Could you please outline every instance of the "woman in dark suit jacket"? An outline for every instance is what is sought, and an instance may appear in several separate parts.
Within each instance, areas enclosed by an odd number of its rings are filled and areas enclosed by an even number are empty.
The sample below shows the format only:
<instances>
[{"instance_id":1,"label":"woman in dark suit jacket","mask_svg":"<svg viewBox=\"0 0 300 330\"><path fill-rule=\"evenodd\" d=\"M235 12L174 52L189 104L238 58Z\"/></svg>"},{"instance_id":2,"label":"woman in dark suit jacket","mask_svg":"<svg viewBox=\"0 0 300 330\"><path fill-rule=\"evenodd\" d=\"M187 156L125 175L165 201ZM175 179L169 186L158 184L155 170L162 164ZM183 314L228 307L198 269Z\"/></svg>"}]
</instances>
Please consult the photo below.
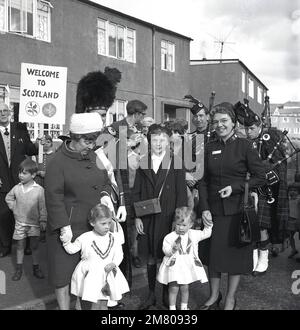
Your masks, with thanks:
<instances>
[{"instance_id":1,"label":"woman in dark suit jacket","mask_svg":"<svg viewBox=\"0 0 300 330\"><path fill-rule=\"evenodd\" d=\"M205 152L205 160L204 175L199 185L200 209L204 221L212 218L214 225L210 241L209 262L208 261L211 293L210 297L200 309L218 309L222 296L219 290L221 273L228 273L228 285L224 309L235 309L236 305L235 295L239 282L241 274L250 274L253 269L253 249L252 245L241 247L238 242L238 228L241 215L241 207L243 199L246 175L249 171L251 177L249 183L251 189L265 184L265 170L257 152L249 141L243 138L239 138L235 135L234 130L236 120L233 107L230 103L224 102L214 107L212 115L212 124L218 137L215 141L207 144Z\"/></svg>"},{"instance_id":2,"label":"woman in dark suit jacket","mask_svg":"<svg viewBox=\"0 0 300 330\"><path fill-rule=\"evenodd\" d=\"M147 157L141 160L141 164L136 173L134 188L133 201L136 202L158 197L158 196L163 185L162 193L160 197L161 213L153 215L148 215L141 218L136 218L135 223L138 234L140 235L139 246L141 256L145 256L147 261L147 269L149 292L148 297L139 307L139 309L147 309L156 303L155 291L157 262L163 257L162 244L164 237L170 232L175 208L182 206L187 206L187 191L185 179L185 171L183 168L177 169L174 165L174 156L170 155L169 144L170 131L164 126L154 124L150 126L147 138L151 146L151 151Z\"/></svg>"}]
</instances>

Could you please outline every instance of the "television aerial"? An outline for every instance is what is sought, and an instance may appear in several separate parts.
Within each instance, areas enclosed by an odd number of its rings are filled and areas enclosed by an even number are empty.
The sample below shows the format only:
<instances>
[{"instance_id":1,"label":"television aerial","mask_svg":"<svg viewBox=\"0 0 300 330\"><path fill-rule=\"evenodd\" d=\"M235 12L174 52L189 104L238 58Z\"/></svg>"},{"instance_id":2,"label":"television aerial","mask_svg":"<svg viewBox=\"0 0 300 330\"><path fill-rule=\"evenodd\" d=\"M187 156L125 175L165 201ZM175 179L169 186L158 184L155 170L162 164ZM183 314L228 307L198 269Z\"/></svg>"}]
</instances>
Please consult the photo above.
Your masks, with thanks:
<instances>
[{"instance_id":1,"label":"television aerial","mask_svg":"<svg viewBox=\"0 0 300 330\"><path fill-rule=\"evenodd\" d=\"M211 37L215 39L214 43L216 43L220 44L220 60L222 60L224 48L225 44L235 44L235 42L233 42L227 41L227 40L231 34L235 27L235 25L228 34L223 38L218 38L213 35L209 33L208 33Z\"/></svg>"}]
</instances>

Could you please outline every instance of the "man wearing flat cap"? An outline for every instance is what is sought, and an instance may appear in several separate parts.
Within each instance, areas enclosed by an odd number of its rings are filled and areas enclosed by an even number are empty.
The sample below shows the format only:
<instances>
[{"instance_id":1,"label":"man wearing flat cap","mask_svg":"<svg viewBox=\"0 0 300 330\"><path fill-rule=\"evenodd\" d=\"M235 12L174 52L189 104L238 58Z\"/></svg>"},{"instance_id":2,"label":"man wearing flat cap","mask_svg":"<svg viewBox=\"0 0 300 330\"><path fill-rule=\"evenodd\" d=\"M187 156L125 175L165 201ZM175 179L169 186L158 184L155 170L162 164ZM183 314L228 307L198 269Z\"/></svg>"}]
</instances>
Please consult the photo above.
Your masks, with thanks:
<instances>
[{"instance_id":1,"label":"man wearing flat cap","mask_svg":"<svg viewBox=\"0 0 300 330\"><path fill-rule=\"evenodd\" d=\"M268 258L270 242L272 245L271 251L273 256L277 256L279 249L276 245L283 245L285 225L288 220L288 205L287 182L287 164L284 162L274 168L274 170L280 181L268 187L269 194L265 188L258 192L258 218L260 226L261 240L258 244L258 260L254 267L253 276L265 274L268 268ZM245 131L248 139L252 141L259 154L260 158L264 161L267 174L279 160L283 159L286 153L283 143L280 143L275 150L274 148L282 137L284 138L282 132L274 128L264 128L261 120L259 116L247 106L239 102L234 106L238 122L245 126ZM274 202L270 204L271 198L274 198Z\"/></svg>"}]
</instances>

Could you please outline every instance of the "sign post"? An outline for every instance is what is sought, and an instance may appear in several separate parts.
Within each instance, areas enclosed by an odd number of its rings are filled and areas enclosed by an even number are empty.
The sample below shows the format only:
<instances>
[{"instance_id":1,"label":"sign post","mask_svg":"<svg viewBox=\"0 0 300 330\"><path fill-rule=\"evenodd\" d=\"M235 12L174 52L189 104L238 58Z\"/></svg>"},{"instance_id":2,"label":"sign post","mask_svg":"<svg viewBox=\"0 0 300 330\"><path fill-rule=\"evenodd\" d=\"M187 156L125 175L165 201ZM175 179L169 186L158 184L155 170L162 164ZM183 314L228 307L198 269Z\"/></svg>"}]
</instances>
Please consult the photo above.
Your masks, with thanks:
<instances>
[{"instance_id":1,"label":"sign post","mask_svg":"<svg viewBox=\"0 0 300 330\"><path fill-rule=\"evenodd\" d=\"M41 138L44 134L44 123L51 124L65 124L65 119L67 73L67 68L65 67L48 66L26 63L22 63L21 67L20 102L19 115L20 122L32 122L39 126ZM43 146L39 143L39 158L38 162L41 163L43 159Z\"/></svg>"}]
</instances>

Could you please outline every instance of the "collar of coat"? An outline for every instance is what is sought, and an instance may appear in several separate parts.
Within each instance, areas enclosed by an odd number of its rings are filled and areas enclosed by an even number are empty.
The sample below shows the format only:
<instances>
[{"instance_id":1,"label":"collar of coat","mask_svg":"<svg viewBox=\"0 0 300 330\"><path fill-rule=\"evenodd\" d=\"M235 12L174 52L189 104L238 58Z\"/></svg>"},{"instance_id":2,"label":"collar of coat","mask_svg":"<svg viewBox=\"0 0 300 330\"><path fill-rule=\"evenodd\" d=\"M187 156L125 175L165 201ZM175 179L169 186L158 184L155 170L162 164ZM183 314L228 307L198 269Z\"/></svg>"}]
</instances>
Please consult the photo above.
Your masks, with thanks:
<instances>
[{"instance_id":1,"label":"collar of coat","mask_svg":"<svg viewBox=\"0 0 300 330\"><path fill-rule=\"evenodd\" d=\"M70 141L71 140L66 140L68 141L64 141L61 148L63 154L64 154L68 157L73 159L82 160L92 160L92 154L94 154L94 152L92 151L88 152L90 153L86 155L83 155L79 152L71 150L68 145L69 145Z\"/></svg>"}]
</instances>

